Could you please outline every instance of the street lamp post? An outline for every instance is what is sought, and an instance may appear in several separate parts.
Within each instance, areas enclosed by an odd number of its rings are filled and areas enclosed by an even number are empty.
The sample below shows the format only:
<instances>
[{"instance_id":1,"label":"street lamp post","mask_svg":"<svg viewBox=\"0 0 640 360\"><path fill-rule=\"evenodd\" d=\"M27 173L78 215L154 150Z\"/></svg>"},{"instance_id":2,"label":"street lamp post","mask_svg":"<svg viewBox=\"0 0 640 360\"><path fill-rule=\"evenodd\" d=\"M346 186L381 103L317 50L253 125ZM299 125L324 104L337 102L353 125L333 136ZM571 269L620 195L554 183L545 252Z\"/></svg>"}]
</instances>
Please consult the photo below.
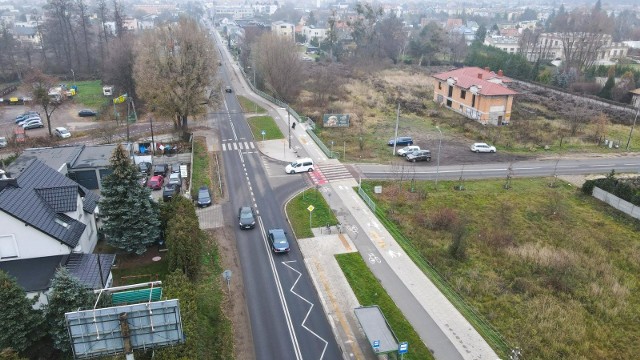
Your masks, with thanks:
<instances>
[{"instance_id":1,"label":"street lamp post","mask_svg":"<svg viewBox=\"0 0 640 360\"><path fill-rule=\"evenodd\" d=\"M632 125L628 139L626 146L626 150L630 149L629 148L632 135L636 122L638 118L638 114L640 113L640 99L638 99L637 104L637 109L635 117Z\"/></svg>"},{"instance_id":2,"label":"street lamp post","mask_svg":"<svg viewBox=\"0 0 640 360\"><path fill-rule=\"evenodd\" d=\"M70 70L72 73L74 86L76 86L75 73L73 69L70 69Z\"/></svg>"},{"instance_id":3,"label":"street lamp post","mask_svg":"<svg viewBox=\"0 0 640 360\"><path fill-rule=\"evenodd\" d=\"M437 191L439 172L439 164L441 148L442 134L441 130L440 130L439 126L436 126L436 128L439 132L440 133L438 150L437 159L437 167L436 172L435 187Z\"/></svg>"}]
</instances>

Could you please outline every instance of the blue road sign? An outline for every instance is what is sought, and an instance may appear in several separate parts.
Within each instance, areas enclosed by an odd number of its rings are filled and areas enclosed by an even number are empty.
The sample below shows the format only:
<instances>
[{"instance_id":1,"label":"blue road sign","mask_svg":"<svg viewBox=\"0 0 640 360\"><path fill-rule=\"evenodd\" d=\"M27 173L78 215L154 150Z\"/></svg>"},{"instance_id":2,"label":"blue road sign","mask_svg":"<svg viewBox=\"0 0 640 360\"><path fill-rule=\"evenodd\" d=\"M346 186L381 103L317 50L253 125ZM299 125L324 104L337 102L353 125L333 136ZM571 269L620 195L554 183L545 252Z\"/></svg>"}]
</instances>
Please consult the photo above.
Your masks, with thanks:
<instances>
[{"instance_id":1,"label":"blue road sign","mask_svg":"<svg viewBox=\"0 0 640 360\"><path fill-rule=\"evenodd\" d=\"M261 133L263 136L266 135L266 131L264 130L262 130Z\"/></svg>"},{"instance_id":2,"label":"blue road sign","mask_svg":"<svg viewBox=\"0 0 640 360\"><path fill-rule=\"evenodd\" d=\"M377 350L380 346L380 341L378 340L374 340L373 342L373 346L374 350Z\"/></svg>"},{"instance_id":3,"label":"blue road sign","mask_svg":"<svg viewBox=\"0 0 640 360\"><path fill-rule=\"evenodd\" d=\"M408 352L408 342L402 342L399 344L398 353L400 354L404 354Z\"/></svg>"}]
</instances>

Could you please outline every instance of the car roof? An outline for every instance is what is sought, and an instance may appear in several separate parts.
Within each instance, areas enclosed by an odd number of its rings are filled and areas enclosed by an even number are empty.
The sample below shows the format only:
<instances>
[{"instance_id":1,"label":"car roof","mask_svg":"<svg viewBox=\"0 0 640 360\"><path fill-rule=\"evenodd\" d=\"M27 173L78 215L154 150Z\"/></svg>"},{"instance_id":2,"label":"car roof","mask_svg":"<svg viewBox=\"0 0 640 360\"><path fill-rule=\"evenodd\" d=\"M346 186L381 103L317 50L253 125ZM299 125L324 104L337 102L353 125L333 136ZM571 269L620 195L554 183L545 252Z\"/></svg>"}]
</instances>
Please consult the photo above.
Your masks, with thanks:
<instances>
[{"instance_id":1,"label":"car roof","mask_svg":"<svg viewBox=\"0 0 640 360\"><path fill-rule=\"evenodd\" d=\"M152 180L159 180L159 178L163 177L160 175L156 175L154 176L153 176L149 179Z\"/></svg>"},{"instance_id":2,"label":"car roof","mask_svg":"<svg viewBox=\"0 0 640 360\"><path fill-rule=\"evenodd\" d=\"M199 189L199 191L207 190L207 191L209 190L207 186L201 186Z\"/></svg>"},{"instance_id":3,"label":"car roof","mask_svg":"<svg viewBox=\"0 0 640 360\"><path fill-rule=\"evenodd\" d=\"M64 127L58 127L54 129L56 130L63 131L63 130L66 131L68 130Z\"/></svg>"}]
</instances>

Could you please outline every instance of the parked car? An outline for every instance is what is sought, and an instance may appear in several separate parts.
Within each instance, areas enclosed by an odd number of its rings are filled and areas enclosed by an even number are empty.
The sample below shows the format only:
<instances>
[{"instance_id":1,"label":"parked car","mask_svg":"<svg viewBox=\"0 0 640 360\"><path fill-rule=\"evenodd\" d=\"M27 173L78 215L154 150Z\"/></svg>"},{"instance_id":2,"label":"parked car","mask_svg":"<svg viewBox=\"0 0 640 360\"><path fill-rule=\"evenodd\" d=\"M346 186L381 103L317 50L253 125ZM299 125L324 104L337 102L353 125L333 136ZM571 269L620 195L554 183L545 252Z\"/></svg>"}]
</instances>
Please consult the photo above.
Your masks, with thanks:
<instances>
[{"instance_id":1,"label":"parked car","mask_svg":"<svg viewBox=\"0 0 640 360\"><path fill-rule=\"evenodd\" d=\"M78 112L78 116L83 117L87 117L96 116L97 114L98 113L90 109L83 109Z\"/></svg>"},{"instance_id":2,"label":"parked car","mask_svg":"<svg viewBox=\"0 0 640 360\"><path fill-rule=\"evenodd\" d=\"M34 111L28 111L26 112L21 114L17 116L15 122L18 123L22 122L29 118L33 117L37 117L40 118L40 114L38 112Z\"/></svg>"},{"instance_id":3,"label":"parked car","mask_svg":"<svg viewBox=\"0 0 640 360\"><path fill-rule=\"evenodd\" d=\"M285 172L289 174L293 174L303 172L310 172L314 171L314 161L310 158L301 158L289 164L285 168Z\"/></svg>"},{"instance_id":4,"label":"parked car","mask_svg":"<svg viewBox=\"0 0 640 360\"><path fill-rule=\"evenodd\" d=\"M168 165L166 164L156 164L153 169L153 175L155 176L157 175L166 176L166 175L168 171Z\"/></svg>"},{"instance_id":5,"label":"parked car","mask_svg":"<svg viewBox=\"0 0 640 360\"><path fill-rule=\"evenodd\" d=\"M22 124L23 129L26 130L37 128L41 128L45 126L44 125L40 119L32 119L27 121L26 121L23 123Z\"/></svg>"},{"instance_id":6,"label":"parked car","mask_svg":"<svg viewBox=\"0 0 640 360\"><path fill-rule=\"evenodd\" d=\"M232 93L233 90L232 90L231 86L226 86L225 88L225 92L228 93Z\"/></svg>"},{"instance_id":7,"label":"parked car","mask_svg":"<svg viewBox=\"0 0 640 360\"><path fill-rule=\"evenodd\" d=\"M181 185L179 184L167 184L163 189L163 201L170 201L173 197L174 196L180 193Z\"/></svg>"},{"instance_id":8,"label":"parked car","mask_svg":"<svg viewBox=\"0 0 640 360\"><path fill-rule=\"evenodd\" d=\"M0 137L0 148L3 148L7 146L8 144L6 137Z\"/></svg>"},{"instance_id":9,"label":"parked car","mask_svg":"<svg viewBox=\"0 0 640 360\"><path fill-rule=\"evenodd\" d=\"M403 148L398 150L397 153L400 156L406 156L409 154L420 150L420 147L415 145L408 145L410 146L406 146Z\"/></svg>"},{"instance_id":10,"label":"parked car","mask_svg":"<svg viewBox=\"0 0 640 360\"><path fill-rule=\"evenodd\" d=\"M182 181L179 173L171 173L169 179L169 184L177 184L181 185L182 183Z\"/></svg>"},{"instance_id":11,"label":"parked car","mask_svg":"<svg viewBox=\"0 0 640 360\"><path fill-rule=\"evenodd\" d=\"M41 117L38 115L32 114L27 116L18 118L16 120L16 124L21 125L28 121L33 120L41 120Z\"/></svg>"},{"instance_id":12,"label":"parked car","mask_svg":"<svg viewBox=\"0 0 640 360\"><path fill-rule=\"evenodd\" d=\"M171 173L180 173L180 169L181 163L175 163L171 165Z\"/></svg>"},{"instance_id":13,"label":"parked car","mask_svg":"<svg viewBox=\"0 0 640 360\"><path fill-rule=\"evenodd\" d=\"M138 175L138 184L139 182L140 186L144 186L147 184L148 178L148 174L143 172L139 172Z\"/></svg>"},{"instance_id":14,"label":"parked car","mask_svg":"<svg viewBox=\"0 0 640 360\"><path fill-rule=\"evenodd\" d=\"M268 237L272 250L276 253L280 253L289 252L290 248L289 243L287 239L286 234L283 229L269 229L268 232Z\"/></svg>"},{"instance_id":15,"label":"parked car","mask_svg":"<svg viewBox=\"0 0 640 360\"><path fill-rule=\"evenodd\" d=\"M471 151L478 153L483 152L490 153L494 153L496 152L496 148L485 143L475 143L470 147Z\"/></svg>"},{"instance_id":16,"label":"parked car","mask_svg":"<svg viewBox=\"0 0 640 360\"><path fill-rule=\"evenodd\" d=\"M138 164L138 168L142 173L149 174L151 170L152 166L153 165L149 162L141 162L139 163Z\"/></svg>"},{"instance_id":17,"label":"parked car","mask_svg":"<svg viewBox=\"0 0 640 360\"><path fill-rule=\"evenodd\" d=\"M65 128L63 127L56 127L54 131L55 135L60 138L67 138L71 137L71 133Z\"/></svg>"},{"instance_id":18,"label":"parked car","mask_svg":"<svg viewBox=\"0 0 640 360\"><path fill-rule=\"evenodd\" d=\"M153 190L158 190L162 189L163 184L164 180L163 176L159 175L154 175L149 179L147 183L147 187L151 188Z\"/></svg>"},{"instance_id":19,"label":"parked car","mask_svg":"<svg viewBox=\"0 0 640 360\"><path fill-rule=\"evenodd\" d=\"M240 229L251 229L255 227L256 220L255 219L255 213L253 208L249 206L246 206L239 208L239 212L238 216Z\"/></svg>"},{"instance_id":20,"label":"parked car","mask_svg":"<svg viewBox=\"0 0 640 360\"><path fill-rule=\"evenodd\" d=\"M395 142L396 147L397 146L404 146L413 145L413 141L411 137L403 136L401 137L393 138L388 141L388 146L393 146Z\"/></svg>"},{"instance_id":21,"label":"parked car","mask_svg":"<svg viewBox=\"0 0 640 360\"><path fill-rule=\"evenodd\" d=\"M409 154L406 158L407 161L415 162L418 161L427 161L427 162L431 161L431 152L428 150L420 150Z\"/></svg>"},{"instance_id":22,"label":"parked car","mask_svg":"<svg viewBox=\"0 0 640 360\"><path fill-rule=\"evenodd\" d=\"M197 203L198 207L205 207L211 205L212 201L211 200L211 196L208 187L204 186L203 186L199 188L198 192Z\"/></svg>"}]
</instances>

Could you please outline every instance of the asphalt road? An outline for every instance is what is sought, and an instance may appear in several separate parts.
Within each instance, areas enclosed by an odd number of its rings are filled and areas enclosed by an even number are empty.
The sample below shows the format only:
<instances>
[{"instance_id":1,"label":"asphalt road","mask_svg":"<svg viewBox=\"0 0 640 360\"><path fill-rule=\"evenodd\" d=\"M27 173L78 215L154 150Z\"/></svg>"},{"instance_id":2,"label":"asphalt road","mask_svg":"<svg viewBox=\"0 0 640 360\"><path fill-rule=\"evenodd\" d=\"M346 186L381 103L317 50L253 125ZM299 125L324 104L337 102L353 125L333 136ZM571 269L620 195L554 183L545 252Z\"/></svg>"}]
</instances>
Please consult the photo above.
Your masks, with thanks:
<instances>
[{"instance_id":1,"label":"asphalt road","mask_svg":"<svg viewBox=\"0 0 640 360\"><path fill-rule=\"evenodd\" d=\"M284 200L307 186L303 176L284 177L277 171L283 168L281 164L273 163L267 168L257 149L251 149L252 136L234 93L224 93L222 109L214 114L219 125L221 142L226 145L222 154L230 201L225 211L225 219L230 219L234 226L237 246L243 277L256 359L341 359L342 355L336 343L312 282L307 272L301 254L283 213ZM266 239L266 231L272 228L282 228L287 231L291 249L288 254L273 254ZM257 210L258 220L254 230L240 230L237 225L237 211L240 206L252 205ZM228 76L222 71L224 85L230 84Z\"/></svg>"},{"instance_id":2,"label":"asphalt road","mask_svg":"<svg viewBox=\"0 0 640 360\"><path fill-rule=\"evenodd\" d=\"M540 177L558 175L572 175L608 173L613 169L618 173L640 172L640 155L633 155L609 157L570 158L555 160L528 160L509 163L492 163L468 165L450 165L437 167L435 159L428 163L409 163L404 167L385 165L355 164L354 168L365 178L376 179L396 179L404 172L404 178L413 178L423 180L446 180L459 179L462 175L463 179L472 178L478 179L506 177L510 172L512 177ZM482 157L485 154L477 154Z\"/></svg>"}]
</instances>

